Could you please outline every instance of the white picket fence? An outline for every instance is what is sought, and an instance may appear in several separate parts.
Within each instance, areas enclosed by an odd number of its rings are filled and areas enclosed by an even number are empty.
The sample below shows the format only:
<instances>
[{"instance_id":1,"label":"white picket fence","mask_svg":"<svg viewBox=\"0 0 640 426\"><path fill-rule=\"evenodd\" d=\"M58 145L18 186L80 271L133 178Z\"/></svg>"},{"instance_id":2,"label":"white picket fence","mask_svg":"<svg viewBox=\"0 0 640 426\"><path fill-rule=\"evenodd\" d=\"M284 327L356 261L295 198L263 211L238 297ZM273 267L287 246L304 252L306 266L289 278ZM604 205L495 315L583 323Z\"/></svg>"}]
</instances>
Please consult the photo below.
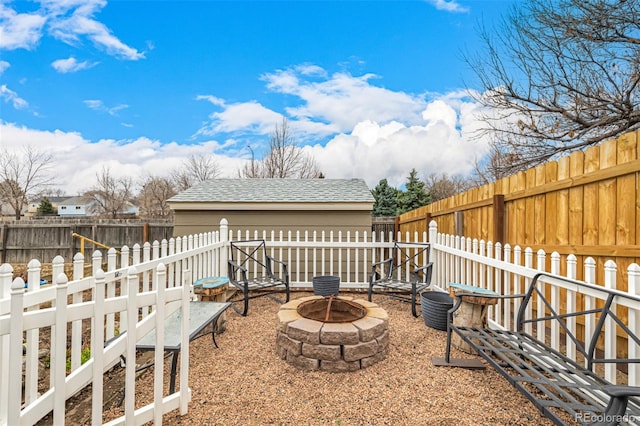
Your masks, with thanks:
<instances>
[{"instance_id":1,"label":"white picket fence","mask_svg":"<svg viewBox=\"0 0 640 426\"><path fill-rule=\"evenodd\" d=\"M34 259L28 264L27 289L21 277L13 279L13 268L7 264L0 265L0 424L34 424L52 411L52 424L64 425L65 401L92 383L92 424L103 424L103 373L119 362L121 356L135 360L135 341L163 322L165 317L180 307L187 313L182 317L188 319L188 302L192 297L192 282L199 277L222 274L226 267L226 236L217 231L162 242L121 248L119 256L115 249L108 250L105 272L101 251L94 252L91 275L84 276L84 257L78 253L73 260L73 278L70 282L64 272L64 258L53 258L53 283L40 288L41 263ZM189 362L180 363L180 384L178 392L164 398L162 393L163 351L157 351L154 368L156 375L153 404L135 409L135 363L126 363L125 415L110 424L140 424L151 421L160 424L162 414L178 408L185 414L190 397L187 384ZM48 391L38 390L38 383L43 379L39 365L43 359L48 359ZM188 344L183 344L180 356L188 361ZM81 357L89 347L91 358L81 365ZM163 347L163 333L157 333L156 347ZM88 325L91 331L91 337L82 334ZM189 337L183 333L183 343Z\"/></svg>"},{"instance_id":2,"label":"white picket fence","mask_svg":"<svg viewBox=\"0 0 640 426\"><path fill-rule=\"evenodd\" d=\"M105 263L100 252L93 254L91 275L84 276L84 258L78 254L73 258L73 278L69 281L64 273L64 259L58 257L53 260L53 284L39 289L41 263L37 260L30 261L26 289L21 278L13 279L13 268L9 264L0 265L0 424L34 424L51 412L54 425L64 424L65 401L92 383L92 424L103 424L102 401L102 374L117 364L121 355L133 360L137 338L163 323L163 318L179 307L188 310L188 301L192 299L192 283L202 277L227 274L228 241L265 239L271 255L288 263L292 288L310 288L313 277L319 275L340 275L343 289L367 290L371 265L389 255L393 240L418 243L431 242L430 260L434 262L433 284L445 292L450 282L471 284L503 293L523 292L528 281L546 265L546 254L540 251L534 256L532 250L439 234L435 222L430 225L429 234L379 235L366 233L260 232L230 232L223 218L218 231L121 249L120 254L110 249ZM155 357L153 402L143 407L135 407L135 365L126 363L125 414L109 424L140 424L151 421L161 424L163 414L176 409L185 415L191 397L188 385L189 346L183 333L178 392L163 397L163 354L159 350ZM518 308L516 301L496 305L490 313L491 326L510 328ZM48 390L38 391L39 365L44 349L50 361ZM570 289L552 289L554 301L571 309L578 298ZM628 290L634 295L640 290L640 268L634 263L628 270ZM640 306L627 306L631 329L640 333ZM605 286L615 288L616 266L609 261L605 266ZM586 281L594 282L596 263L587 259L584 266ZM619 349L614 335L606 331L606 352L615 353ZM545 330L555 348L562 343L559 330ZM569 277L576 277L576 258L569 256L566 269ZM559 255L551 254L551 273L558 274L560 270ZM629 384L640 384L639 371L629 369ZM85 348L90 348L90 359L83 364L81 358ZM615 371L607 369L607 378L615 383ZM91 336L82 335L82 330L91 323ZM163 333L158 332L156 346L162 347ZM40 341L50 334L50 345ZM588 303L598 303L594 296ZM640 351L630 346L629 351Z\"/></svg>"},{"instance_id":3,"label":"white picket fence","mask_svg":"<svg viewBox=\"0 0 640 426\"><path fill-rule=\"evenodd\" d=\"M535 274L542 271L560 276L561 258L557 252L551 253L549 263L546 252L540 250L535 253L529 248L514 247L466 238L438 233L436 223L431 222L429 229L432 258L435 267L433 280L446 290L451 282L474 285L503 295L524 293ZM578 288L558 282L548 282L545 290L550 292L551 306L557 312L574 312L603 306L607 293ZM627 267L627 284L619 286L616 281L617 265L611 260L604 263L604 282L596 283L596 261L589 257L582 264L585 283L601 285L608 289L616 290L627 287L619 292L635 296L640 295L640 265L633 263ZM626 347L621 347L615 324L607 319L602 347L606 358L615 358L615 354L627 352L630 359L640 359L640 347L633 341L622 342ZM503 301L489 309L489 326L496 328L514 329L515 318L520 307L518 298ZM579 362L578 354L557 324L548 329L539 326L535 333L538 339L550 343L551 347L567 354L569 358ZM626 325L634 335L640 335L640 301L625 299L625 306L613 306L612 310L626 308L628 321ZM591 314L585 324L576 324L575 319L567 319L567 326L575 336L577 327L583 327L584 340L589 343L597 320L596 316ZM576 255L568 255L566 261L564 277L576 280L578 268ZM640 386L640 367L636 364L630 364L625 379L626 384ZM613 384L619 382L620 376L614 363L606 363L604 370L604 377ZM542 318L546 315L543 303L539 300L536 309L527 311L528 318ZM548 262L551 270L545 270Z\"/></svg>"}]
</instances>

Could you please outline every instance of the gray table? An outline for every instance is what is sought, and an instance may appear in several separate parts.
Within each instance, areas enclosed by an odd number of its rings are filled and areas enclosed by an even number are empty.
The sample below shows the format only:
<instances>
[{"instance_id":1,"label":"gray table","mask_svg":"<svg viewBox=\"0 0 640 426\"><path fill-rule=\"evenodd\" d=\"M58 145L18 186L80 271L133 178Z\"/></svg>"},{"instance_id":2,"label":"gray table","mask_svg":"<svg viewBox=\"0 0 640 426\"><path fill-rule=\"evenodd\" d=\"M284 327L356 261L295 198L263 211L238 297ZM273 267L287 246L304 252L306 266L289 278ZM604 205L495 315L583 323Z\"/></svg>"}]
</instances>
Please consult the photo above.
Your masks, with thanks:
<instances>
[{"instance_id":1,"label":"gray table","mask_svg":"<svg viewBox=\"0 0 640 426\"><path fill-rule=\"evenodd\" d=\"M218 347L215 338L215 323L219 317L232 303L229 302L191 301L189 308L190 312L189 325L189 342L210 333L212 336L213 344ZM182 309L180 308L165 319L164 334L165 332L164 351L172 355L171 367L170 394L174 393L177 368L177 362L181 347ZM141 338L136 345L137 350L144 351L155 350L156 333L154 329ZM153 362L140 368L141 369L151 367ZM210 324L212 326L210 331L204 331Z\"/></svg>"}]
</instances>

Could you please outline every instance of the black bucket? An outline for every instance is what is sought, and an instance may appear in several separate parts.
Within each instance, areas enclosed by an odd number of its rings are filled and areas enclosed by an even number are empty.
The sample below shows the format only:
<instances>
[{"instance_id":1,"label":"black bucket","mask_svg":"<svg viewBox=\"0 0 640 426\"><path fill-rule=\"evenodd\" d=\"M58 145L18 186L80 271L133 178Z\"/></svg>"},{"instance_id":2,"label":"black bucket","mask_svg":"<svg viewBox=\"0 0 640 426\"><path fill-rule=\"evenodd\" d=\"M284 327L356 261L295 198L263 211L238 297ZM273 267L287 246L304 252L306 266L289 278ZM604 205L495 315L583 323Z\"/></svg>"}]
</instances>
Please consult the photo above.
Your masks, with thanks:
<instances>
[{"instance_id":1,"label":"black bucket","mask_svg":"<svg viewBox=\"0 0 640 426\"><path fill-rule=\"evenodd\" d=\"M315 295L323 296L338 295L340 283L340 276L318 276L312 278L314 294Z\"/></svg>"},{"instance_id":2,"label":"black bucket","mask_svg":"<svg viewBox=\"0 0 640 426\"><path fill-rule=\"evenodd\" d=\"M426 291L421 294L421 309L423 318L425 325L438 330L446 331L447 327L447 313L453 306L453 298L447 293L436 291Z\"/></svg>"}]
</instances>

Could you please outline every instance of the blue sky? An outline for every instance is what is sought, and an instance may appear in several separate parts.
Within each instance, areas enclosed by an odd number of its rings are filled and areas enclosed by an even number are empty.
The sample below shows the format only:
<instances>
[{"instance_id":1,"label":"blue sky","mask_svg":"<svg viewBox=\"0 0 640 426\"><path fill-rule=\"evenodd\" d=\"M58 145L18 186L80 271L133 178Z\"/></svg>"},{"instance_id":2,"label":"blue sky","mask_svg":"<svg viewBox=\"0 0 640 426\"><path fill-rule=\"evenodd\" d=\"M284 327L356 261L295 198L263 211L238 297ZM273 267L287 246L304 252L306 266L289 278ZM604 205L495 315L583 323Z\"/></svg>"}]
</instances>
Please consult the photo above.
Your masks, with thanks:
<instances>
[{"instance_id":1,"label":"blue sky","mask_svg":"<svg viewBox=\"0 0 640 426\"><path fill-rule=\"evenodd\" d=\"M192 154L213 154L223 177L234 177L250 156L249 146L261 156L276 123L286 116L296 141L314 157L327 178L364 178L372 189L382 177L393 185L400 186L414 167L423 178L433 173L466 174L487 151L486 141L471 138L481 110L465 92L477 83L462 54L479 49L478 25L494 25L514 2L510 0L314 1L126 1L86 0L0 1L0 148L14 151L27 144L54 153L58 172L57 186L71 195L91 188L101 167L108 167L115 176L130 176L141 182L147 175L164 176Z\"/></svg>"}]
</instances>

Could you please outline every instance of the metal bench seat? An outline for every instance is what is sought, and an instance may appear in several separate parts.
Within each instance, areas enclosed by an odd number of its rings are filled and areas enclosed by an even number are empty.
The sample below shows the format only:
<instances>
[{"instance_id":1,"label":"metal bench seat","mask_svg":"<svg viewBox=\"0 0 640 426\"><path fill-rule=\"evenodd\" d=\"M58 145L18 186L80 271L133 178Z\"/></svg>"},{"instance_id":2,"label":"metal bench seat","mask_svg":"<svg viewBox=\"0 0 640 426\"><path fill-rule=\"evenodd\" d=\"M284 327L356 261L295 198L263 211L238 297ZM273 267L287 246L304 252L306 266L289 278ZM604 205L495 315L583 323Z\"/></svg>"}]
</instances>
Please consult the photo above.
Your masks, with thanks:
<instances>
[{"instance_id":1,"label":"metal bench seat","mask_svg":"<svg viewBox=\"0 0 640 426\"><path fill-rule=\"evenodd\" d=\"M563 425L567 422L577 421L583 424L611 426L621 424L640 425L640 387L614 384L615 380L608 380L602 372L604 366L627 367L640 363L640 359L623 353L609 354L598 343L604 341L605 327L616 327L616 337L626 339L629 346L634 348L635 353L640 347L640 339L625 322L616 309L615 305L638 304L640 299L629 294L545 273L538 273L533 278L525 294L495 296L495 299L522 299L513 330L507 330L454 324L453 317L464 299L488 296L480 294L466 293L457 294L457 302L448 313L446 354L444 360L434 358L434 364L464 367L466 363L450 358L451 337L454 332L539 409L541 413L558 425ZM569 288L577 293L591 296L599 295L603 301L602 305L582 310L561 311L556 309L549 298L548 286L552 284ZM567 324L569 320L585 325L589 315L597 319L591 334L586 340ZM557 342L553 347L547 343L547 331L555 328L560 331L564 347ZM577 356L572 360L563 352L570 344ZM532 310L534 306L544 312L543 316Z\"/></svg>"},{"instance_id":2,"label":"metal bench seat","mask_svg":"<svg viewBox=\"0 0 640 426\"><path fill-rule=\"evenodd\" d=\"M458 335L475 349L489 364L539 408L545 416L551 419L557 424L563 424L567 418L580 420L587 413L600 413L611 399L611 392L615 387L601 377L527 334L503 330L468 327L457 327ZM640 413L640 402L634 398L628 400L628 413Z\"/></svg>"}]
</instances>

